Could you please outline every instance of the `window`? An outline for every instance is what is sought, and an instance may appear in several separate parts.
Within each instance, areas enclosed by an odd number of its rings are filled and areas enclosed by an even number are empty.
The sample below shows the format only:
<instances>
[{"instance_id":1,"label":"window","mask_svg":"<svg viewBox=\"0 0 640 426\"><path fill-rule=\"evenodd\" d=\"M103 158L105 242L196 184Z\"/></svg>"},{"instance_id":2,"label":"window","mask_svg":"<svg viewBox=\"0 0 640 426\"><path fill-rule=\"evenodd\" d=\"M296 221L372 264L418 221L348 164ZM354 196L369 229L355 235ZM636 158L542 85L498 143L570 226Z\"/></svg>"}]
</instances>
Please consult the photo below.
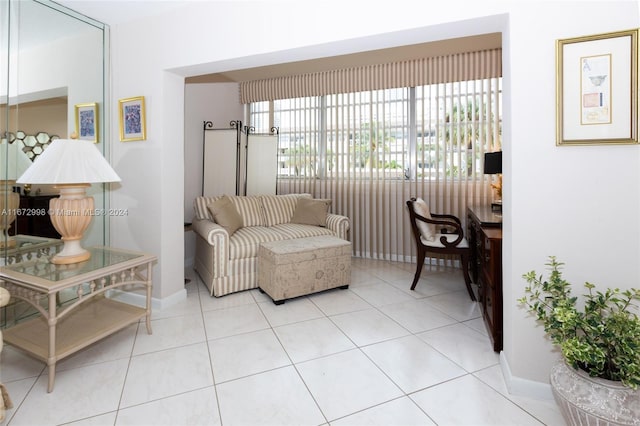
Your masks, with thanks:
<instances>
[{"instance_id":1,"label":"window","mask_svg":"<svg viewBox=\"0 0 640 426\"><path fill-rule=\"evenodd\" d=\"M273 111L273 125L279 128L279 176L333 179L393 179L426 180L446 179L461 180L480 178L484 153L501 149L500 78L451 83L444 83L408 88L389 89L252 103L250 110L251 124L260 132L269 132L269 114Z\"/></svg>"}]
</instances>

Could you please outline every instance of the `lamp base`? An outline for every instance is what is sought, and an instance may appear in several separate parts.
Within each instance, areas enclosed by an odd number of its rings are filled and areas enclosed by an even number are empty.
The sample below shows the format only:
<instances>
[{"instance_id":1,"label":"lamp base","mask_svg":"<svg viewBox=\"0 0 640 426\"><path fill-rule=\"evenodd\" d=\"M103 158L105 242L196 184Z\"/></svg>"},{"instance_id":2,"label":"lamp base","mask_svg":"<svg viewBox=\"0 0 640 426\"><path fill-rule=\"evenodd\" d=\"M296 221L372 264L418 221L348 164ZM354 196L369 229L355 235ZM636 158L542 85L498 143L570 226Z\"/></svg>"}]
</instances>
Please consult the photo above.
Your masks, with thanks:
<instances>
[{"instance_id":1,"label":"lamp base","mask_svg":"<svg viewBox=\"0 0 640 426\"><path fill-rule=\"evenodd\" d=\"M81 240L92 219L92 213L94 210L94 198L86 195L85 191L89 184L68 184L66 185L58 185L55 187L60 189L60 198L54 198L50 200L50 216L53 226L60 234L64 243L63 250L51 258L50 261L55 264L70 264L77 263L88 260L92 254L81 246Z\"/></svg>"},{"instance_id":2,"label":"lamp base","mask_svg":"<svg viewBox=\"0 0 640 426\"><path fill-rule=\"evenodd\" d=\"M81 247L80 240L65 240L63 237L64 243L63 250L51 258L50 262L54 264L64 265L82 262L87 260L91 257L91 253L85 249Z\"/></svg>"},{"instance_id":3,"label":"lamp base","mask_svg":"<svg viewBox=\"0 0 640 426\"><path fill-rule=\"evenodd\" d=\"M86 251L83 255L68 256L64 256L56 255L50 259L51 264L63 265L79 263L88 260L91 256L90 252Z\"/></svg>"}]
</instances>

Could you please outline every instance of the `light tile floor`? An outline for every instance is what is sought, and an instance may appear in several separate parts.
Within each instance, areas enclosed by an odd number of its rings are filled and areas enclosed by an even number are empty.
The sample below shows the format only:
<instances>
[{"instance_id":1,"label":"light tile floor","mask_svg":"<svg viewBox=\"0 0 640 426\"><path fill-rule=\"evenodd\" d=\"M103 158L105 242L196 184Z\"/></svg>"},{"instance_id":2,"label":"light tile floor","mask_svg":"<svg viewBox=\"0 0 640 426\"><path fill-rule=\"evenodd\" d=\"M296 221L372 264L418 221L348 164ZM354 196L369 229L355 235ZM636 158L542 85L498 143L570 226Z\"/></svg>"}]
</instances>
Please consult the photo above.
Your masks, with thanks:
<instances>
[{"instance_id":1,"label":"light tile floor","mask_svg":"<svg viewBox=\"0 0 640 426\"><path fill-rule=\"evenodd\" d=\"M292 425L564 425L554 402L533 400L509 395L501 375L498 356L493 352L476 303L470 301L459 270L425 268L416 291L409 291L415 265L353 258L352 284L348 290L334 290L292 300L278 307L257 289L213 299L192 269L185 272L193 281L187 285L188 298L178 305L153 314L153 335L148 335L143 324L134 325L59 363L54 392L46 393L47 375L45 366L6 345L1 356L1 379L7 386L16 407L8 411L5 424L22 425Z\"/></svg>"}]
</instances>

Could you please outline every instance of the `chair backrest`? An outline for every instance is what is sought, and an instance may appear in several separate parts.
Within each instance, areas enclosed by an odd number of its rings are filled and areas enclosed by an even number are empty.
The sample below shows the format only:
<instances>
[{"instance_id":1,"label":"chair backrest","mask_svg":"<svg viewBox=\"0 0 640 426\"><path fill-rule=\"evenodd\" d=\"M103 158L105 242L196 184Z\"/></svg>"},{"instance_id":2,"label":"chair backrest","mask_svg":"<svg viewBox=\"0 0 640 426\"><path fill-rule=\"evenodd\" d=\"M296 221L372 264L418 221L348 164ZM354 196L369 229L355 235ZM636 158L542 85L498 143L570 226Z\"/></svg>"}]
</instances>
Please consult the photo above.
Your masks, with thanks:
<instances>
[{"instance_id":1,"label":"chair backrest","mask_svg":"<svg viewBox=\"0 0 640 426\"><path fill-rule=\"evenodd\" d=\"M412 198L406 201L406 204L408 208L412 232L417 244L421 244L420 241L421 232L418 228L414 204L416 202L416 198Z\"/></svg>"},{"instance_id":2,"label":"chair backrest","mask_svg":"<svg viewBox=\"0 0 640 426\"><path fill-rule=\"evenodd\" d=\"M454 216L446 214L434 214L429 212L428 217L416 212L416 203L419 201L413 197L406 202L409 212L412 230L417 246L429 246L433 250L439 251L442 250L457 249L459 244L464 240L464 232L461 226L460 220ZM446 228L451 228L456 235L455 239L446 238L448 233ZM428 243L431 241L438 241L441 245ZM435 226L443 228L438 231L435 230Z\"/></svg>"}]
</instances>

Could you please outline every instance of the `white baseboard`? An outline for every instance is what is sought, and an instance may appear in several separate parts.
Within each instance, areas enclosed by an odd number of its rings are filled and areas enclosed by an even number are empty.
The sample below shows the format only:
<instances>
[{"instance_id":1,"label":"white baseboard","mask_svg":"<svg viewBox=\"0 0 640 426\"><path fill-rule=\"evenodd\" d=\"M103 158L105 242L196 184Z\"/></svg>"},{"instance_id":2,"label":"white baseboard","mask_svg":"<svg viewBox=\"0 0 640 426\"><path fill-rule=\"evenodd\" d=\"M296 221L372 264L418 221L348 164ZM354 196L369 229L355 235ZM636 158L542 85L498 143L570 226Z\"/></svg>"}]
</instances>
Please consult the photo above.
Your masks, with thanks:
<instances>
[{"instance_id":1,"label":"white baseboard","mask_svg":"<svg viewBox=\"0 0 640 426\"><path fill-rule=\"evenodd\" d=\"M508 391L512 395L522 396L540 400L554 400L550 384L538 382L513 376L506 357L504 356L504 352L500 352L500 364L502 372Z\"/></svg>"},{"instance_id":2,"label":"white baseboard","mask_svg":"<svg viewBox=\"0 0 640 426\"><path fill-rule=\"evenodd\" d=\"M142 307L146 307L146 296L142 294L133 292L129 292L115 289L107 292L107 297L111 298L118 301L132 305ZM152 296L151 306L152 304L152 310L158 310L160 311L176 304L181 301L185 300L187 296L187 292L185 288L168 297L160 299L154 298Z\"/></svg>"}]
</instances>

